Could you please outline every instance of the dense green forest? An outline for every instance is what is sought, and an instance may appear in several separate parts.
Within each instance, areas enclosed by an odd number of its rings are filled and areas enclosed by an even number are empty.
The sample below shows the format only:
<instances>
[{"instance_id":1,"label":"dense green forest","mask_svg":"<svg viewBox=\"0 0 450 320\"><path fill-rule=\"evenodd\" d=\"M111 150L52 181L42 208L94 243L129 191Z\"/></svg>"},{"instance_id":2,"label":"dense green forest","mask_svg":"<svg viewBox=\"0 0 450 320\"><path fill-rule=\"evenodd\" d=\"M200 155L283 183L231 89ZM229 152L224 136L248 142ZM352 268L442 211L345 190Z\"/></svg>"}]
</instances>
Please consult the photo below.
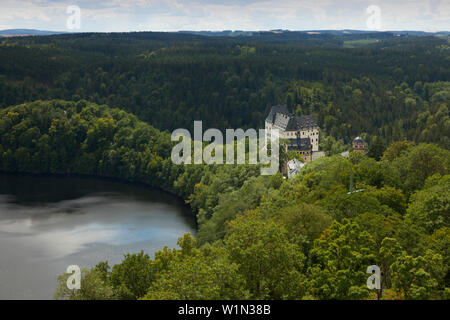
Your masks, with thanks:
<instances>
[{"instance_id":1,"label":"dense green forest","mask_svg":"<svg viewBox=\"0 0 450 320\"><path fill-rule=\"evenodd\" d=\"M141 33L125 34L86 34L0 39L0 108L41 99L85 100L123 109L161 130L173 130L178 127L191 128L194 120L203 120L205 126L218 128L261 127L270 107L275 104L286 103L290 109L298 114L315 114L324 136L328 135L346 145L356 136L366 133L371 139L377 136L386 143L405 139L423 142L434 142L448 149L449 121L445 103L449 100L450 61L448 39L435 37L395 37L385 33L361 35L374 41L367 45L354 48L345 48L344 43L359 41L358 35L339 36L325 35L288 35L262 34L251 37L205 37L187 34Z\"/></svg>"},{"instance_id":2,"label":"dense green forest","mask_svg":"<svg viewBox=\"0 0 450 320\"><path fill-rule=\"evenodd\" d=\"M367 299L376 298L376 294L366 288L366 266L376 264L383 268L384 299L450 299L449 251L450 245L449 197L450 193L450 152L434 144L416 144L407 141L395 142L384 151L380 161L357 153L351 153L348 159L337 155L318 159L308 164L295 179L285 180L279 175L261 176L257 165L173 165L170 159L171 142L169 134L163 133L124 111L83 101L69 102L56 100L34 102L0 110L0 169L11 172L57 173L77 173L120 178L162 187L184 197L197 215L199 227L195 240L188 234L179 240L180 249L163 248L152 258L142 252L126 255L122 263L110 267L105 261L90 270L84 270L82 288L77 291L69 291L65 285L68 274L61 276L56 298L87 299ZM364 191L348 195L350 167L354 174L355 187Z\"/></svg>"},{"instance_id":3,"label":"dense green forest","mask_svg":"<svg viewBox=\"0 0 450 320\"><path fill-rule=\"evenodd\" d=\"M179 249L163 248L151 257L144 252L127 254L120 264L109 266L106 261L83 271L82 288L77 291L67 290L66 275L60 275L57 299L376 299L378 294L366 288L367 266L377 264L382 270L383 299L450 299L450 121L449 117L450 85L450 49L447 38L394 36L388 34L366 35L371 41L365 41L357 36L312 36L261 34L249 37L218 37L187 34L132 33L128 34L84 34L0 39L0 171L46 174L77 174L110 177L139 182L169 191L183 198L196 216L198 228L195 238L187 234L179 240ZM321 148L328 156L309 162L294 179L286 180L281 175L261 176L259 165L174 165L170 158L173 143L168 132L179 127L191 129L194 120L203 120L205 127L230 128L261 128L271 105L285 103L296 114L314 114L321 128ZM362 135L368 143L367 155L351 152L347 159L336 154L346 149L355 135ZM364 191L349 194L351 171L355 189Z\"/></svg>"}]
</instances>

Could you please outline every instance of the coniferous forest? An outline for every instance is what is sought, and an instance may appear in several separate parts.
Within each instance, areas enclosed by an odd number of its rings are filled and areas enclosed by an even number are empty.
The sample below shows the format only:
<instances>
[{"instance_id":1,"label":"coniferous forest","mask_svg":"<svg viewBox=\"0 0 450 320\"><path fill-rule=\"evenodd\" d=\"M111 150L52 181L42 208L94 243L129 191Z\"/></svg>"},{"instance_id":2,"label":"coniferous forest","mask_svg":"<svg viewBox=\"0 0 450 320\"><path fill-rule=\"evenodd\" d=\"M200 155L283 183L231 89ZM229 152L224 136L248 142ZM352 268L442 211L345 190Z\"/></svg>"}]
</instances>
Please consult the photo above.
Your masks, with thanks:
<instances>
[{"instance_id":1,"label":"coniferous forest","mask_svg":"<svg viewBox=\"0 0 450 320\"><path fill-rule=\"evenodd\" d=\"M75 291L66 288L67 274L58 277L59 285L54 298L68 299L378 299L377 293L366 286L368 265L379 265L382 273L382 299L450 299L450 117L450 46L447 37L417 36L397 36L387 33L356 35L316 35L262 33L247 37L221 37L176 33L142 33L78 34L0 39L0 172L98 176L142 183L168 191L185 200L197 222L197 234L180 237L177 248L163 247L159 252L129 252L119 265L101 261L92 269L83 269L82 289ZM174 165L170 157L173 145L169 134L176 128L192 129L193 120L202 120L206 128L261 128L272 105L286 104L290 111L298 115L313 114L320 127L320 148L328 155L308 163L293 179L284 179L280 173L270 176L260 175L259 165ZM350 149L353 138L359 135L367 142L367 153L350 152L347 158L338 154ZM349 193L350 184L363 192Z\"/></svg>"}]
</instances>

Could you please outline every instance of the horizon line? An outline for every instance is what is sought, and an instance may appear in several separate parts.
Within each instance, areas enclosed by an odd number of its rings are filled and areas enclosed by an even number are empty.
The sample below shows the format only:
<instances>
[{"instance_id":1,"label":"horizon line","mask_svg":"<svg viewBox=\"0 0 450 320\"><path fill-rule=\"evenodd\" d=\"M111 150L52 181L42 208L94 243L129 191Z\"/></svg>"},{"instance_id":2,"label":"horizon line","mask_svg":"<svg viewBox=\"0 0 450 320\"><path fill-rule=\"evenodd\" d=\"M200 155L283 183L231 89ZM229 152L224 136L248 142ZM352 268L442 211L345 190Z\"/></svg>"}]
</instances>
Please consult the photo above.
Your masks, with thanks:
<instances>
[{"instance_id":1,"label":"horizon line","mask_svg":"<svg viewBox=\"0 0 450 320\"><path fill-rule=\"evenodd\" d=\"M376 33L391 32L418 32L431 33L450 32L450 30L427 31L420 29L398 29L378 30L356 29L351 29L347 28L341 29L298 29L294 30L290 29L262 29L256 30L234 29L219 29L221 30L207 29L198 30L192 29L168 30L139 30L117 31L70 31L56 30L46 29L26 28L22 28L18 27L16 28L0 29L0 32L6 31L21 30L27 30L34 31L47 32L70 33L70 34L77 33L124 33L147 32L163 32L167 33L188 32L271 32L275 31L292 32L313 32L340 31L342 32L347 31L370 32Z\"/></svg>"}]
</instances>

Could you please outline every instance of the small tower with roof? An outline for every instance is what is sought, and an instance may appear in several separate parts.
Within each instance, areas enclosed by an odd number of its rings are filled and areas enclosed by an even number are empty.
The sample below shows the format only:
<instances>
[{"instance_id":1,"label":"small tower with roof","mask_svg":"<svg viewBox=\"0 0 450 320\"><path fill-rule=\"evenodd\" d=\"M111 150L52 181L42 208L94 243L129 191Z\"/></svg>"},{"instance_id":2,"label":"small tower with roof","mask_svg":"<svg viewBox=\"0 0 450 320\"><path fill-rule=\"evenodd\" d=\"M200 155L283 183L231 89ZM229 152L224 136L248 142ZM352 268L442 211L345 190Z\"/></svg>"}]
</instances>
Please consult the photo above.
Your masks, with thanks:
<instances>
[{"instance_id":1,"label":"small tower with roof","mask_svg":"<svg viewBox=\"0 0 450 320\"><path fill-rule=\"evenodd\" d=\"M359 136L353 140L353 151L362 152L360 153L365 153L365 143L363 139Z\"/></svg>"}]
</instances>

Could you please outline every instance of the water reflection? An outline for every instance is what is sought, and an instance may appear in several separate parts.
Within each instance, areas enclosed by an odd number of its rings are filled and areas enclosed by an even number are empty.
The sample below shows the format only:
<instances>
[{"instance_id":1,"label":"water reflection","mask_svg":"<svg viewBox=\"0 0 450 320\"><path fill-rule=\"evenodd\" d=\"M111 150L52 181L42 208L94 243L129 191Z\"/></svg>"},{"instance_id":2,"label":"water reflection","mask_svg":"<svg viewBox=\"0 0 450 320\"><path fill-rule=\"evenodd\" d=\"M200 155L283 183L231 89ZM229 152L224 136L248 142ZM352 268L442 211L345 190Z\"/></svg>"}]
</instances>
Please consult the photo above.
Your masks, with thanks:
<instances>
[{"instance_id":1,"label":"water reflection","mask_svg":"<svg viewBox=\"0 0 450 320\"><path fill-rule=\"evenodd\" d=\"M143 250L151 254L165 246L175 247L177 239L186 232L194 232L194 224L182 202L178 199L161 191L118 182L90 178L70 177L48 177L0 175L0 299L20 299L51 298L54 291L56 275L62 273L68 265L75 264L85 267L90 267L101 260L108 260L111 264L120 262L124 253Z\"/></svg>"}]
</instances>

